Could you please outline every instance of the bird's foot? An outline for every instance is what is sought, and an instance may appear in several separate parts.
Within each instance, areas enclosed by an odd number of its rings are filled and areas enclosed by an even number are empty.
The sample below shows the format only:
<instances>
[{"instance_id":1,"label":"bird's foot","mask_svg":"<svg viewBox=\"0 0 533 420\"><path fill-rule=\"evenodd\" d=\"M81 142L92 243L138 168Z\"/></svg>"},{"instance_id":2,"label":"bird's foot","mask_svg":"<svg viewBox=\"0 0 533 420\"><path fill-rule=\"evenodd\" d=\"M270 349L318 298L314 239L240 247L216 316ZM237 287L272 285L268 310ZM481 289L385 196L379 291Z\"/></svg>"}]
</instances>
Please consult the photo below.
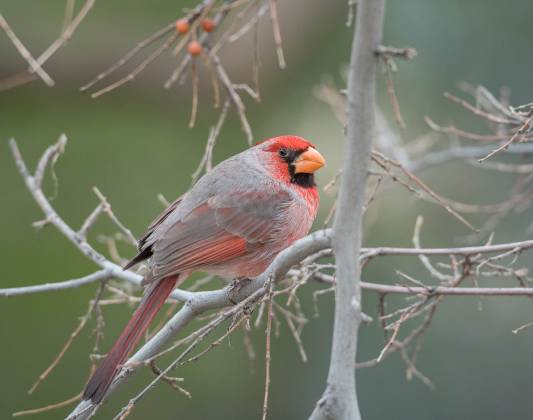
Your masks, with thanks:
<instances>
[{"instance_id":1,"label":"bird's foot","mask_svg":"<svg viewBox=\"0 0 533 420\"><path fill-rule=\"evenodd\" d=\"M242 288L249 284L252 280L249 278L237 278L231 283L230 288L228 295L229 300L233 305L237 305L240 301L238 294L239 295Z\"/></svg>"}]
</instances>

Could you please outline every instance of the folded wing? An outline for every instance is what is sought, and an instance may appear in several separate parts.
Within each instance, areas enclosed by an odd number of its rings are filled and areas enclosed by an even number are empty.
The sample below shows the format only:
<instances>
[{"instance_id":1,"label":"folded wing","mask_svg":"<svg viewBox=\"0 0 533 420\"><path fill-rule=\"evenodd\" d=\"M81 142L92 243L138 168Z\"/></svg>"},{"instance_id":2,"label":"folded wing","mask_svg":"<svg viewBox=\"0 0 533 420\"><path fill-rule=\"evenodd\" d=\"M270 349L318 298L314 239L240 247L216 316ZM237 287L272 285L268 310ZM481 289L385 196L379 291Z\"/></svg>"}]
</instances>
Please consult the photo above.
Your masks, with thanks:
<instances>
[{"instance_id":1,"label":"folded wing","mask_svg":"<svg viewBox=\"0 0 533 420\"><path fill-rule=\"evenodd\" d=\"M144 243L150 243L149 251L153 258L152 273L145 279L149 282L180 272L199 270L203 267L218 266L275 244L286 237L290 217L286 217L295 201L289 191L272 189L266 192L260 191L237 192L233 194L215 195L173 224L162 229L154 227L148 237L144 237Z\"/></svg>"}]
</instances>

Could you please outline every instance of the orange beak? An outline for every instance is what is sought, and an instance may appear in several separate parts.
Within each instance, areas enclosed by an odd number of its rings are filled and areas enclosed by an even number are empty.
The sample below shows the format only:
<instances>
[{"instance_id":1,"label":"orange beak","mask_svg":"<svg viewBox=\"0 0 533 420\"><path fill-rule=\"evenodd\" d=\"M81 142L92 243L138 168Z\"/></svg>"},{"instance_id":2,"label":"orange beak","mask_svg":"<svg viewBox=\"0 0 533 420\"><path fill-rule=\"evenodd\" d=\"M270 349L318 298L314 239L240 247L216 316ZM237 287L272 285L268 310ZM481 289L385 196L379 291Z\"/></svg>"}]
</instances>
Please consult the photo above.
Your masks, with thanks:
<instances>
[{"instance_id":1,"label":"orange beak","mask_svg":"<svg viewBox=\"0 0 533 420\"><path fill-rule=\"evenodd\" d=\"M324 166L326 162L324 158L315 148L309 147L306 151L299 155L297 159L294 161L295 173L313 173L317 170Z\"/></svg>"}]
</instances>

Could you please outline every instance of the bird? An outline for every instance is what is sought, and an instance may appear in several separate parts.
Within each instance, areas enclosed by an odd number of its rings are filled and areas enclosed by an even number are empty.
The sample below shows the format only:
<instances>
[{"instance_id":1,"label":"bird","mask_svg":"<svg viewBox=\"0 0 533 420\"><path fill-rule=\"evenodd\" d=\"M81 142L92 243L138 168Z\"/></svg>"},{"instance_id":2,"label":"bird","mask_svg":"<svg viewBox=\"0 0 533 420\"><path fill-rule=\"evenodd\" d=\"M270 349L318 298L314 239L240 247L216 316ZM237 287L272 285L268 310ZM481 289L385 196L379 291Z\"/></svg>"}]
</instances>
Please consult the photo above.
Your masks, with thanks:
<instances>
[{"instance_id":1,"label":"bird","mask_svg":"<svg viewBox=\"0 0 533 420\"><path fill-rule=\"evenodd\" d=\"M320 199L313 174L325 164L325 159L307 139L291 135L283 135L265 140L221 162L209 171L187 192L170 204L149 226L138 242L138 253L123 268L128 269L147 259L148 271L141 282L146 287L139 305L116 342L88 381L83 393L83 400L89 400L94 404L101 403L114 378L174 288L179 286L193 272L203 272L230 280L249 279L259 276L280 252L308 233L317 214Z\"/></svg>"}]
</instances>

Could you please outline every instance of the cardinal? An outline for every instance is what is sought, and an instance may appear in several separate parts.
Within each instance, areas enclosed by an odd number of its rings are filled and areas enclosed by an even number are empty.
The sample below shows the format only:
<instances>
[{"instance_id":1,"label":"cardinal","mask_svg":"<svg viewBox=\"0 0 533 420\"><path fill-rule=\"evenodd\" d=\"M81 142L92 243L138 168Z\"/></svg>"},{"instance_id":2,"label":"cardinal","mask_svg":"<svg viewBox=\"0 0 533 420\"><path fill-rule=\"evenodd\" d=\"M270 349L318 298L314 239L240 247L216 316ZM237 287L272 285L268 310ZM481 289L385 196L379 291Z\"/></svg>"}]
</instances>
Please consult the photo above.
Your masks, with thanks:
<instances>
[{"instance_id":1,"label":"cardinal","mask_svg":"<svg viewBox=\"0 0 533 420\"><path fill-rule=\"evenodd\" d=\"M149 258L149 272L144 276L145 293L137 309L112 348L88 382L82 397L97 405L102 401L116 374L144 333L174 288L178 286L192 273L198 271L236 280L257 277L266 269L279 252L307 234L316 216L319 200L313 173L325 164L325 160L309 141L297 136L278 136L264 141L220 163L205 175L186 193L173 202L148 228L138 242L138 253L123 269L128 269Z\"/></svg>"}]
</instances>

